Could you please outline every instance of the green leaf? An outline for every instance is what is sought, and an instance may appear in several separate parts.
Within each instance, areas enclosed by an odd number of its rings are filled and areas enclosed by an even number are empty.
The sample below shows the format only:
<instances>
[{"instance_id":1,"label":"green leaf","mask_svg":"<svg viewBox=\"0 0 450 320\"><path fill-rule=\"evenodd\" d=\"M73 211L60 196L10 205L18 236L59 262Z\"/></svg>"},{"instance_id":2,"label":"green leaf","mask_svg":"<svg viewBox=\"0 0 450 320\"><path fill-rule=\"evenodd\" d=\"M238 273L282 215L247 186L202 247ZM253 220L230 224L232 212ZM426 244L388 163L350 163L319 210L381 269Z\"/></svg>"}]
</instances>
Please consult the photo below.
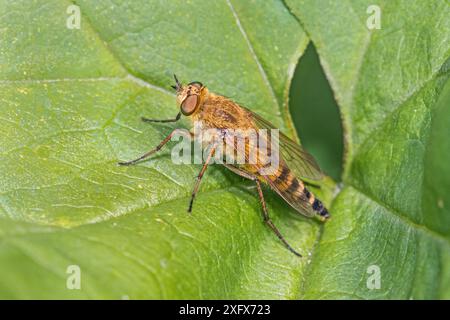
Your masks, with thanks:
<instances>
[{"instance_id":1,"label":"green leaf","mask_svg":"<svg viewBox=\"0 0 450 320\"><path fill-rule=\"evenodd\" d=\"M339 104L344 125L346 154L342 189L334 200L331 208L334 218L327 226L319 242L301 294L305 298L384 298L411 299L450 298L450 240L449 149L449 121L450 89L449 74L450 40L448 34L450 27L450 8L445 1L378 1L381 11L381 29L368 30L366 20L371 14L366 11L372 1L318 1L309 0L287 1L288 6L298 17L315 46ZM367 285L373 265L380 267L381 288L369 290Z\"/></svg>"},{"instance_id":2,"label":"green leaf","mask_svg":"<svg viewBox=\"0 0 450 320\"><path fill-rule=\"evenodd\" d=\"M200 80L212 90L233 98L294 134L287 110L287 97L293 70L308 41L298 22L281 2L229 1L139 1L117 4L106 1L76 1L81 9L81 29L66 28L69 2L55 0L44 3L27 1L1 1L0 35L1 158L0 209L0 297L8 298L296 298L321 224L298 216L281 200L272 193L266 192L270 211L276 224L291 244L307 257L300 259L288 252L262 221L260 205L253 185L219 167L211 166L204 179L191 216L185 213L199 165L173 165L168 150L139 165L125 168L117 166L117 161L133 158L155 146L175 127L171 124L151 125L140 122L140 117L171 118L178 112L170 86L175 72L182 81ZM81 290L69 290L66 286L72 264L81 269Z\"/></svg>"},{"instance_id":3,"label":"green leaf","mask_svg":"<svg viewBox=\"0 0 450 320\"><path fill-rule=\"evenodd\" d=\"M134 1L119 3L107 1L75 1L81 9L81 29L66 28L71 2L0 1L0 56L0 173L0 298L252 298L290 299L295 298L450 298L450 262L449 129L450 9L444 1L379 1L382 11L382 29L369 31L366 26L368 1L274 1ZM155 146L175 127L171 124L152 125L140 122L139 117L172 118L178 112L170 86L173 72L183 81L201 80L213 91L227 95L265 117L294 137L287 100L292 73L310 38L314 44L339 105L345 131L345 162L342 186L332 200L333 181L326 180L317 192L329 205L333 218L325 225L295 215L288 205L270 191L265 192L272 218L292 246L306 255L302 260L287 251L262 221L260 205L253 185L220 167L212 166L205 176L191 216L185 213L199 165L173 165L169 149L134 167L117 167L117 161L131 159ZM81 267L81 290L67 289L71 264ZM368 290L370 266L378 266L381 273L381 289Z\"/></svg>"}]
</instances>

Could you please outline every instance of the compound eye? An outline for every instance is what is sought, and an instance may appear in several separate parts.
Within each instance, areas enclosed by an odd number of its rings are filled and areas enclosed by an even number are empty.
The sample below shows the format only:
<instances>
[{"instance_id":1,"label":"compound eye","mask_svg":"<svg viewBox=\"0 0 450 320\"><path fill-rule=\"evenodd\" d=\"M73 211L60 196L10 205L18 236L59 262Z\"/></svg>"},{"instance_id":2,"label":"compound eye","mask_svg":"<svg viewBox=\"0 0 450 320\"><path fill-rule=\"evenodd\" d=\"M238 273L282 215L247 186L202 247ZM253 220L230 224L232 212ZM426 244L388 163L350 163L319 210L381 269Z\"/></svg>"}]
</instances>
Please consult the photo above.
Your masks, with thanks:
<instances>
[{"instance_id":1,"label":"compound eye","mask_svg":"<svg viewBox=\"0 0 450 320\"><path fill-rule=\"evenodd\" d=\"M181 110L183 114L187 116L193 113L195 110L197 106L198 102L198 96L196 95L190 95L184 100L181 106Z\"/></svg>"},{"instance_id":2,"label":"compound eye","mask_svg":"<svg viewBox=\"0 0 450 320\"><path fill-rule=\"evenodd\" d=\"M204 86L203 85L201 82L195 81L188 84L192 86L193 86L199 89Z\"/></svg>"}]
</instances>

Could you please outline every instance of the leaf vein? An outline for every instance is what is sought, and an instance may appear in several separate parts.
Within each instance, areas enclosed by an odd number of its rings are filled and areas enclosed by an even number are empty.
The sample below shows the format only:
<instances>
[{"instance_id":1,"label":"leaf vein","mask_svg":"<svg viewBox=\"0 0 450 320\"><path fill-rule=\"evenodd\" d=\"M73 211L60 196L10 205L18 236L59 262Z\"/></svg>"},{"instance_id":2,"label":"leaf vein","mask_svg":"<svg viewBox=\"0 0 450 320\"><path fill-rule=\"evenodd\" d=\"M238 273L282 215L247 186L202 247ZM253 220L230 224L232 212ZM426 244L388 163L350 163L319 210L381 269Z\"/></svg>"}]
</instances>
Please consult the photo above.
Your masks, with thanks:
<instances>
[{"instance_id":1,"label":"leaf vein","mask_svg":"<svg viewBox=\"0 0 450 320\"><path fill-rule=\"evenodd\" d=\"M404 224L415 229L416 230L420 231L436 241L450 247L450 239L444 235L436 231L431 229L424 225L419 224L406 217L406 215L395 209L380 201L369 194L358 188L352 185L348 186L368 199L392 214L395 217Z\"/></svg>"}]
</instances>

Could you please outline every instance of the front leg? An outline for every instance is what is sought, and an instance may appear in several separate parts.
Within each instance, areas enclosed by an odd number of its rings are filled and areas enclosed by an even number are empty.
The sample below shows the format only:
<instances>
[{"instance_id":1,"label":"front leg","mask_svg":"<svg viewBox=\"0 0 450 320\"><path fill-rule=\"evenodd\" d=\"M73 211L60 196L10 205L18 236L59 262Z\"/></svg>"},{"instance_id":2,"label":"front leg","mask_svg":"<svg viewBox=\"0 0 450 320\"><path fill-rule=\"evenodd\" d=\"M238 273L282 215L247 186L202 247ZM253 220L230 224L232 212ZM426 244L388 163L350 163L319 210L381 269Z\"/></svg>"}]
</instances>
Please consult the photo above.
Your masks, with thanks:
<instances>
[{"instance_id":1,"label":"front leg","mask_svg":"<svg viewBox=\"0 0 450 320\"><path fill-rule=\"evenodd\" d=\"M186 131L183 129L174 129L170 134L153 149L144 154L136 159L124 162L118 162L119 165L132 165L138 162L139 161L144 159L150 156L154 153L160 150L166 143L170 141L174 134L181 134L185 135ZM189 133L189 134L192 138L192 134Z\"/></svg>"},{"instance_id":2,"label":"front leg","mask_svg":"<svg viewBox=\"0 0 450 320\"><path fill-rule=\"evenodd\" d=\"M179 112L175 118L171 119L150 119L145 117L141 117L141 120L145 122L155 122L162 123L175 122L179 120L181 116L181 112Z\"/></svg>"}]
</instances>

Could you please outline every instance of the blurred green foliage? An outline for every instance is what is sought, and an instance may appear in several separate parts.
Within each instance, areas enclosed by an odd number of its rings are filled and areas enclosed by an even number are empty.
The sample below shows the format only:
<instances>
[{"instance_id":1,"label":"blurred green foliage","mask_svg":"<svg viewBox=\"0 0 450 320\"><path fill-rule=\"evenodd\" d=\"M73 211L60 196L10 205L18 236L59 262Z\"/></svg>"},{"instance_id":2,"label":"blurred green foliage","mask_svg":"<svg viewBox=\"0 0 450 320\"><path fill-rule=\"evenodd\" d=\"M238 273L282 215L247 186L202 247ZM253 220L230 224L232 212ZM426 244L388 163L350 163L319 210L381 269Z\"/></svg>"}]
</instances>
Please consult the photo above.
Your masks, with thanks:
<instances>
[{"instance_id":1,"label":"blurred green foliage","mask_svg":"<svg viewBox=\"0 0 450 320\"><path fill-rule=\"evenodd\" d=\"M293 121L304 146L310 153L314 155L323 171L337 181L340 181L342 169L343 138L341 122L338 107L334 99L332 91L320 64L318 55L313 45L310 44L298 64L292 81L290 93L290 109Z\"/></svg>"}]
</instances>

